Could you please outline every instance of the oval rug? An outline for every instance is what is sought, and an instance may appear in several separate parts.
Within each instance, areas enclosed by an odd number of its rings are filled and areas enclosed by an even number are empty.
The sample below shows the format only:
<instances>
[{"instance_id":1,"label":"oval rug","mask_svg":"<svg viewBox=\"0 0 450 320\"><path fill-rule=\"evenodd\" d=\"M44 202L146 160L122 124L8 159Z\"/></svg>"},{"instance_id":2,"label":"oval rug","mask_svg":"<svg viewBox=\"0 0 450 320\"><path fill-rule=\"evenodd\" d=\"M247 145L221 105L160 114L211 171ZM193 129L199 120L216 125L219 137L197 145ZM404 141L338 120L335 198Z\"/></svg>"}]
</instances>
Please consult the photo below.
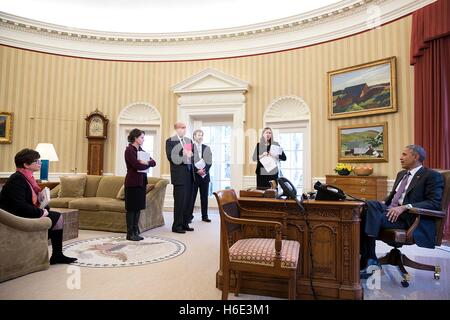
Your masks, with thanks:
<instances>
[{"instance_id":1,"label":"oval rug","mask_svg":"<svg viewBox=\"0 0 450 320\"><path fill-rule=\"evenodd\" d=\"M185 251L185 246L182 242L173 239L156 236L149 236L140 241L127 241L124 236L114 236L112 237L105 237L81 240L65 245L63 251L66 256L74 257L78 259L73 265L88 267L116 267L137 266L164 261L180 255Z\"/></svg>"}]
</instances>

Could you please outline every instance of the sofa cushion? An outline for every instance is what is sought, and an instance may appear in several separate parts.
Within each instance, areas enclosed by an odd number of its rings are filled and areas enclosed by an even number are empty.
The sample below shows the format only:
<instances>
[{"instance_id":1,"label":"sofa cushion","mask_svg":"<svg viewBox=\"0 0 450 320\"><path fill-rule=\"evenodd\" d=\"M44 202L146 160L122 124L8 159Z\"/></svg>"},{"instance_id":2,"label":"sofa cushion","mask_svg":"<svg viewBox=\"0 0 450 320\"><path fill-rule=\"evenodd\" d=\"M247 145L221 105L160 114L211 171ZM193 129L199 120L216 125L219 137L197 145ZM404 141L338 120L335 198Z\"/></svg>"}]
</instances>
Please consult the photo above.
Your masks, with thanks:
<instances>
[{"instance_id":1,"label":"sofa cushion","mask_svg":"<svg viewBox=\"0 0 450 320\"><path fill-rule=\"evenodd\" d=\"M68 208L68 205L70 201L77 199L77 198L72 197L58 198L60 197L51 199L49 204L50 208Z\"/></svg>"},{"instance_id":2,"label":"sofa cushion","mask_svg":"<svg viewBox=\"0 0 450 320\"><path fill-rule=\"evenodd\" d=\"M125 200L125 187L123 184L116 196L117 199L121 200Z\"/></svg>"},{"instance_id":3,"label":"sofa cushion","mask_svg":"<svg viewBox=\"0 0 450 320\"><path fill-rule=\"evenodd\" d=\"M98 189L96 195L96 197L102 197L111 198L115 199L120 189L124 183L125 178L124 177L116 176L103 176L99 184Z\"/></svg>"},{"instance_id":4,"label":"sofa cushion","mask_svg":"<svg viewBox=\"0 0 450 320\"><path fill-rule=\"evenodd\" d=\"M60 177L60 183L61 187L59 193L58 192L58 197L64 198L69 197L75 197L73 198L83 197L86 181L86 176L84 175L79 175L75 176L70 176Z\"/></svg>"},{"instance_id":5,"label":"sofa cushion","mask_svg":"<svg viewBox=\"0 0 450 320\"><path fill-rule=\"evenodd\" d=\"M110 198L102 197L93 197L89 198L75 199L69 203L69 208L74 209L84 210L91 211L108 211L121 212L125 212L125 202L120 200Z\"/></svg>"},{"instance_id":6,"label":"sofa cushion","mask_svg":"<svg viewBox=\"0 0 450 320\"><path fill-rule=\"evenodd\" d=\"M103 177L104 176L94 175L87 175L86 186L85 185L84 197L95 197L97 193L98 187L100 182Z\"/></svg>"},{"instance_id":7,"label":"sofa cushion","mask_svg":"<svg viewBox=\"0 0 450 320\"><path fill-rule=\"evenodd\" d=\"M153 184L147 184L146 187L146 193L148 193L155 188L155 185Z\"/></svg>"}]
</instances>

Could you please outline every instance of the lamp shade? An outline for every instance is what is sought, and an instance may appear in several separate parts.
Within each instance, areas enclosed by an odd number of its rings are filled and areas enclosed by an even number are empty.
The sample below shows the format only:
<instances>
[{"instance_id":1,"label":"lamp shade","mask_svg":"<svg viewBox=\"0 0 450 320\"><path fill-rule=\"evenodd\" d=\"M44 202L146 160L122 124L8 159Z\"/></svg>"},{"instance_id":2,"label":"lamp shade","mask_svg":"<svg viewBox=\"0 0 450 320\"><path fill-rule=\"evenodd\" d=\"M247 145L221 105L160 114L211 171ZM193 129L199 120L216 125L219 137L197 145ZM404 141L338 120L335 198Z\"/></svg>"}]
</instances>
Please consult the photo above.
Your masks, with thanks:
<instances>
[{"instance_id":1,"label":"lamp shade","mask_svg":"<svg viewBox=\"0 0 450 320\"><path fill-rule=\"evenodd\" d=\"M39 152L40 155L42 160L57 161L59 161L59 159L56 152L54 147L53 144L49 143L39 143L36 148L36 151Z\"/></svg>"}]
</instances>

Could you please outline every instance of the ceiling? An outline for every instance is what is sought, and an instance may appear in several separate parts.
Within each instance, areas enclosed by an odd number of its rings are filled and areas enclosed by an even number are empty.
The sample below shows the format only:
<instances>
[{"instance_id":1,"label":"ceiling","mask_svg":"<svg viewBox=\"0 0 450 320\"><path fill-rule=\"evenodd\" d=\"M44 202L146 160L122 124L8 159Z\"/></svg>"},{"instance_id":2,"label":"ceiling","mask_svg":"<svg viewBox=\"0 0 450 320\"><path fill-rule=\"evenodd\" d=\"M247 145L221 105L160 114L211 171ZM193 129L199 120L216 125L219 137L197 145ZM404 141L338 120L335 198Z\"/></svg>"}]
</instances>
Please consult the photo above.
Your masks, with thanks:
<instances>
[{"instance_id":1,"label":"ceiling","mask_svg":"<svg viewBox=\"0 0 450 320\"><path fill-rule=\"evenodd\" d=\"M4 0L0 0L0 11L34 20L75 28L116 32L145 33L159 33L182 32L228 28L259 23L301 14L340 2L349 1L327 0L301 1L297 0L159 0Z\"/></svg>"}]
</instances>

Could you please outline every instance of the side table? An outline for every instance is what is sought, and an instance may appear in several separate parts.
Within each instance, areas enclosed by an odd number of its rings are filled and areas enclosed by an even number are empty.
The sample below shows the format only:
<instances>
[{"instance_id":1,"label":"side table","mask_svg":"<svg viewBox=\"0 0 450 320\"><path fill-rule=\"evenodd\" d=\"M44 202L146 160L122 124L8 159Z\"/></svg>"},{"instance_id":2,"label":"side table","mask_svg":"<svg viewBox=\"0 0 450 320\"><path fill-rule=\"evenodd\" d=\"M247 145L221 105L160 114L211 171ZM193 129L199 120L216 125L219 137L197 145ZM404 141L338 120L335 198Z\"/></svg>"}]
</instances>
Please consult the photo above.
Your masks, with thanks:
<instances>
[{"instance_id":1,"label":"side table","mask_svg":"<svg viewBox=\"0 0 450 320\"><path fill-rule=\"evenodd\" d=\"M58 208L53 208L49 209L52 211L59 212L63 215L64 222L63 237L63 241L65 241L76 238L78 237L79 223L79 214L78 209Z\"/></svg>"}]
</instances>

